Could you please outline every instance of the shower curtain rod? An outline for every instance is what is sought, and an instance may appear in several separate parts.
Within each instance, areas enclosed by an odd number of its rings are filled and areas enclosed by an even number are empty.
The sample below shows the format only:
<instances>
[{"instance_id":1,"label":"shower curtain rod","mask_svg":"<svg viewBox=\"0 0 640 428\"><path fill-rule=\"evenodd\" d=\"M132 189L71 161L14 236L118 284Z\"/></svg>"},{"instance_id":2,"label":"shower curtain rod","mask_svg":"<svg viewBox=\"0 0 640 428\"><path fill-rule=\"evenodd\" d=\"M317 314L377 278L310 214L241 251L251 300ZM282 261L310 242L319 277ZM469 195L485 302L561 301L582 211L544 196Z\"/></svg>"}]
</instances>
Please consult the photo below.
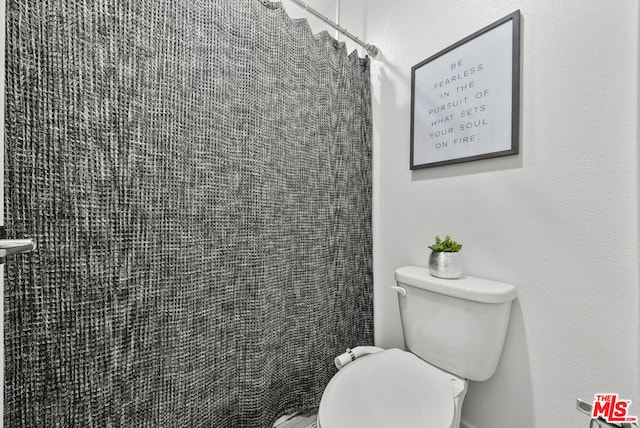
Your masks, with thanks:
<instances>
[{"instance_id":1,"label":"shower curtain rod","mask_svg":"<svg viewBox=\"0 0 640 428\"><path fill-rule=\"evenodd\" d=\"M366 43L342 27L331 20L326 16L314 9L306 3L299 0L289 0L307 11L347 37L364 48L371 57L375 58L379 54L380 50L374 45Z\"/></svg>"}]
</instances>

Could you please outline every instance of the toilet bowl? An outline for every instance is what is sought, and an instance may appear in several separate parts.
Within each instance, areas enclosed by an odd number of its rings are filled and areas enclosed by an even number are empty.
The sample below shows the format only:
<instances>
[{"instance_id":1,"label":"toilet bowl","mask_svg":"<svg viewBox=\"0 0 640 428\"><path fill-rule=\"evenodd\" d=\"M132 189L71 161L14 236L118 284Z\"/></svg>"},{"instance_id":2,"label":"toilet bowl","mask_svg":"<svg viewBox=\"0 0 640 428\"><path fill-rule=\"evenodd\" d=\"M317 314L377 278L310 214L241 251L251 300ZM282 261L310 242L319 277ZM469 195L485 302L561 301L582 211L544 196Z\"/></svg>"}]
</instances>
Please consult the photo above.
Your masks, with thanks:
<instances>
[{"instance_id":1,"label":"toilet bowl","mask_svg":"<svg viewBox=\"0 0 640 428\"><path fill-rule=\"evenodd\" d=\"M407 428L446 428L454 426L454 422L459 423L460 411L467 384L466 380L441 370L420 359L412 353L396 349L391 349L362 357L338 372L329 383L322 397L318 415L318 428L355 428L359 427L378 428L400 427Z\"/></svg>"},{"instance_id":2,"label":"toilet bowl","mask_svg":"<svg viewBox=\"0 0 640 428\"><path fill-rule=\"evenodd\" d=\"M494 375L503 347L510 313L511 302L516 296L515 287L509 284L466 276L453 280L432 277L426 268L409 266L396 270L397 285L392 288L397 292L403 332L407 350L389 349L360 357L343 367L330 381L323 394L318 413L318 428L459 428L462 405L467 391L468 380L483 381Z\"/></svg>"}]
</instances>

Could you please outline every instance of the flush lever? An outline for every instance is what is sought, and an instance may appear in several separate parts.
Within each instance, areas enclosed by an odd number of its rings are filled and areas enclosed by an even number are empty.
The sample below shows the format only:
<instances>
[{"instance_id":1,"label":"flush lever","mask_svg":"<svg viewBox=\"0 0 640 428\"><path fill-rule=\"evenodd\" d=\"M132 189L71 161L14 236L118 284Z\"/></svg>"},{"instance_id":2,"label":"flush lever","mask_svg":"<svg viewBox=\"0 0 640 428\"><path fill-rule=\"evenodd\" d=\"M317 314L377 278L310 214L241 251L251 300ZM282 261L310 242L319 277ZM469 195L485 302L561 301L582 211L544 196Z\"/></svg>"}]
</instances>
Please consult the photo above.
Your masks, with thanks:
<instances>
[{"instance_id":1,"label":"flush lever","mask_svg":"<svg viewBox=\"0 0 640 428\"><path fill-rule=\"evenodd\" d=\"M392 286L391 289L392 289L399 293L400 295L405 296L407 295L407 292L405 288L397 286Z\"/></svg>"}]
</instances>

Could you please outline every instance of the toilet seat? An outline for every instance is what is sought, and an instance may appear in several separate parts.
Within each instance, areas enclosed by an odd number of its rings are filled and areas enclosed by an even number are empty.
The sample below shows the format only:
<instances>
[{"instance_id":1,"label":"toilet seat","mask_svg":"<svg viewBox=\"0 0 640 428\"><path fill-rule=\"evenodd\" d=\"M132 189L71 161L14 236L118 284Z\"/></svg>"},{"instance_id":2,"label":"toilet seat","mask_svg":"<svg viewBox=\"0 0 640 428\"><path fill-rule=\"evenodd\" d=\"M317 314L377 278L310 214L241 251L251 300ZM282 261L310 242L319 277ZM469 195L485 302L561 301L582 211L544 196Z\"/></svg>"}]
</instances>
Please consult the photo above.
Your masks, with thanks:
<instances>
[{"instance_id":1,"label":"toilet seat","mask_svg":"<svg viewBox=\"0 0 640 428\"><path fill-rule=\"evenodd\" d=\"M360 358L342 369L331 379L322 397L318 415L319 427L324 428L387 428L392 427L415 428L442 428L451 426L455 415L455 398L460 392L460 385L464 380L456 376L438 369L409 352L396 349L390 349Z\"/></svg>"}]
</instances>

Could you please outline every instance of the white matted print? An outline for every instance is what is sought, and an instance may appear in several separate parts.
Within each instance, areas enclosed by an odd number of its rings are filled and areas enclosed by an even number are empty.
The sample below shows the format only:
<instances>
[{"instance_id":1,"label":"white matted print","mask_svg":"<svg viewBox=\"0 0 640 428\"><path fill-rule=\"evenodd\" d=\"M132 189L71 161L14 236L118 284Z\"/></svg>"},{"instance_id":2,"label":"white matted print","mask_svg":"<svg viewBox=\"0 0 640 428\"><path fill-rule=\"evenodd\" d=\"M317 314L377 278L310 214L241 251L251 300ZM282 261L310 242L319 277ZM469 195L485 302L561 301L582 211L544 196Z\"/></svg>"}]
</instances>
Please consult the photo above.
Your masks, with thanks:
<instances>
[{"instance_id":1,"label":"white matted print","mask_svg":"<svg viewBox=\"0 0 640 428\"><path fill-rule=\"evenodd\" d=\"M423 168L518 153L519 109L519 72L520 12L517 11L479 31L416 65L412 69L411 169Z\"/></svg>"}]
</instances>

